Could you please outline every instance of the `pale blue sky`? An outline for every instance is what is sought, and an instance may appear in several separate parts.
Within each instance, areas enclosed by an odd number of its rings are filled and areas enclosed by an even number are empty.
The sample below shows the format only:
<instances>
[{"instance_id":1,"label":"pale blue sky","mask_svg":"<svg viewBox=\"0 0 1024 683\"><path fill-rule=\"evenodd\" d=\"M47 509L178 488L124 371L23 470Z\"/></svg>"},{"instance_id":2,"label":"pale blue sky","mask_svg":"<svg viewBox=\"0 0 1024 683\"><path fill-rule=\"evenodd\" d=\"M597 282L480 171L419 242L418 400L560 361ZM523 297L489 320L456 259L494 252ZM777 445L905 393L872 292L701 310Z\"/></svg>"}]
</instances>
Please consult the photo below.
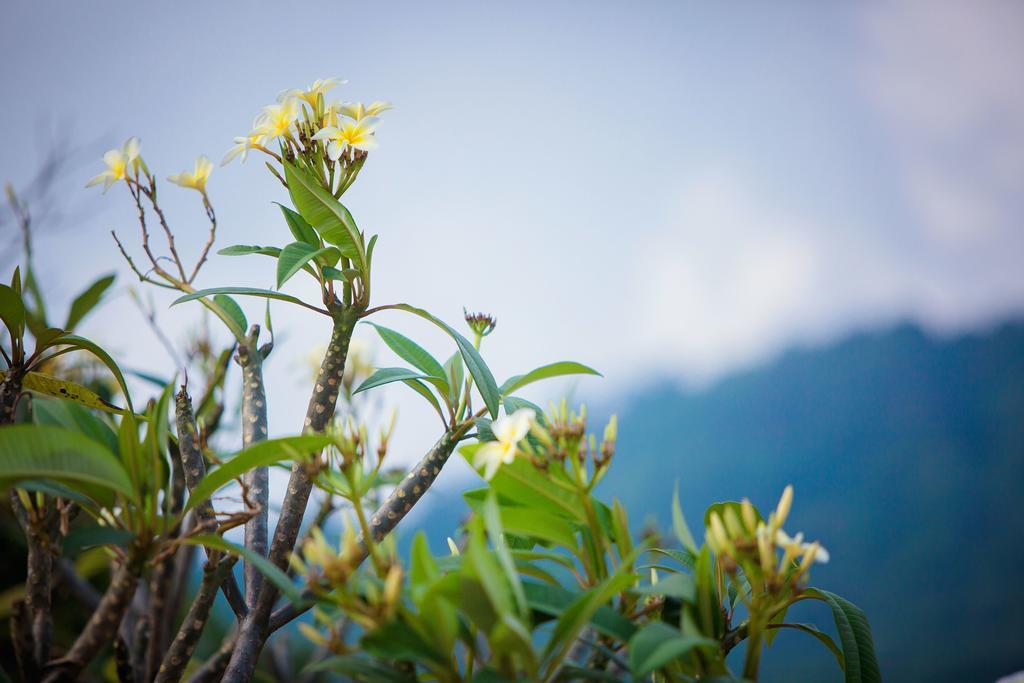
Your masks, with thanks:
<instances>
[{"instance_id":1,"label":"pale blue sky","mask_svg":"<svg viewBox=\"0 0 1024 683\"><path fill-rule=\"evenodd\" d=\"M111 146L138 134L146 161L162 176L190 167L199 152L217 160L279 91L333 75L349 79L338 98L394 101L379 131L380 146L345 200L364 229L381 235L375 259L375 304L406 300L456 322L463 306L496 313L500 324L484 351L499 378L554 359L575 358L596 365L607 375L579 386L591 396L631 390L639 377L666 375L699 383L760 362L792 344L820 343L853 330L911 317L940 332L975 328L1020 312L1024 301L1021 216L1024 170L1024 9L1016 3L582 3L316 3L301 17L286 3L136 3L8 2L0 11L0 129L6 131L0 178L23 183L41 150L35 131L62 126L83 143L98 137ZM51 270L52 296L59 301L103 271L118 270L122 288L132 282L107 235L112 227L136 242L128 195L118 187L104 197L82 186L101 166L98 160L59 189L86 216L41 243L40 265ZM289 237L273 202L285 196L258 163L216 169L209 186L221 222L220 243L285 244ZM326 339L327 322L277 305L275 319L288 336L269 364L272 433L295 432L305 406L304 388L294 378L309 347ZM169 371L170 364L123 293L85 329L131 365ZM200 284L271 286L272 262L214 257ZM200 240L206 226L191 194L168 186L163 193L181 245ZM408 459L426 438L430 418L426 408L401 399ZM444 338L413 319L391 314L380 319L444 353ZM162 312L179 339L198 310Z\"/></svg>"}]
</instances>

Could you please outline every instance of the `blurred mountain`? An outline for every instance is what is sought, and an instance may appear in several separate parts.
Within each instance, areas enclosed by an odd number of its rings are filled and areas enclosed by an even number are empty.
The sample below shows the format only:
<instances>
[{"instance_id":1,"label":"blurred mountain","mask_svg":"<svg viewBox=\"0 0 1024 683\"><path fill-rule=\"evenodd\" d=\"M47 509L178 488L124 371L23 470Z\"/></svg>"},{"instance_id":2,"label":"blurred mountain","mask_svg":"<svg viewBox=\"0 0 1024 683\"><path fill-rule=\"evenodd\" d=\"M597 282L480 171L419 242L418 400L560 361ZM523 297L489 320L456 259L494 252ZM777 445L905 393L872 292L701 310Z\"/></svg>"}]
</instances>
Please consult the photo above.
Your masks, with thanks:
<instances>
[{"instance_id":1,"label":"blurred mountain","mask_svg":"<svg viewBox=\"0 0 1024 683\"><path fill-rule=\"evenodd\" d=\"M822 541L832 554L832 563L814 568L812 583L843 595L865 610L872 625L886 681L987 681L1024 667L1024 444L1024 323L1011 323L984 333L954 338L931 338L910 325L870 334L859 334L828 348L792 351L764 368L739 374L703 391L687 391L668 381L640 389L618 409L621 440L601 497L622 499L636 527L649 518L668 529L671 496L676 482L690 526L699 527L707 504L747 496L764 511L771 509L787 482L795 486L795 500L788 528ZM779 637L765 659L765 681L838 681L843 679L827 651L802 633L788 632ZM447 496L420 520L441 540L464 509L457 496ZM790 621L813 621L831 627L831 613L823 606L799 605L790 614Z\"/></svg>"}]
</instances>

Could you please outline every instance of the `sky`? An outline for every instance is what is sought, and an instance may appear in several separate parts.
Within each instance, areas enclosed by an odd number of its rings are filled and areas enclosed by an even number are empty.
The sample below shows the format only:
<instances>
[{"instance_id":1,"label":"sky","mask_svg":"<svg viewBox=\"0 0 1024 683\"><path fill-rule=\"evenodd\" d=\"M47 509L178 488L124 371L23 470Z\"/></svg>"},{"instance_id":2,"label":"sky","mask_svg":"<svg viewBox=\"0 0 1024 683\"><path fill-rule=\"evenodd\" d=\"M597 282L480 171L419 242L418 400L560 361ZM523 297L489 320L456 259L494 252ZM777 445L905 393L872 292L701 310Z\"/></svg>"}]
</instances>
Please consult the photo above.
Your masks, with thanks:
<instances>
[{"instance_id":1,"label":"sky","mask_svg":"<svg viewBox=\"0 0 1024 683\"><path fill-rule=\"evenodd\" d=\"M375 256L375 304L406 301L456 323L464 307L497 315L498 327L483 349L499 380L546 362L570 358L594 365L605 376L528 392L535 399L564 388L611 402L662 379L700 387L798 345L820 345L855 331L912 319L939 335L983 328L1024 311L1024 232L1019 223L1024 193L1024 5L1011 2L928 2L810 3L562 2L316 3L301 13L284 3L6 2L0 10L0 129L6 132L0 177L22 187L54 138L96 152L56 187L63 218L38 237L37 258L53 301L65 301L100 273L119 272L119 290L82 331L113 350L126 366L171 374L173 367L126 293L133 280L108 235L113 228L138 250L137 230L125 188L84 190L103 150L137 134L147 163L162 177L189 167L200 152L217 160L279 91L330 76L351 81L333 92L341 100L391 100L378 132L379 144L345 201L363 230L381 235ZM218 246L291 242L274 202L286 195L258 162L218 167L208 185L220 222ZM305 407L306 355L329 337L329 321L284 305L274 306L279 345L267 367L273 435L297 432ZM162 196L181 247L193 259L208 229L193 194L168 185ZM198 284L273 286L272 261L213 257ZM388 389L410 434L395 441L410 460L434 428L426 405ZM397 312L377 318L445 357L454 349L428 324ZM160 320L179 342L198 320L198 306L166 309L172 297L153 292ZM285 290L315 300L315 292L295 279ZM248 301L249 320L261 318L262 302ZM379 364L396 364L382 349Z\"/></svg>"}]
</instances>

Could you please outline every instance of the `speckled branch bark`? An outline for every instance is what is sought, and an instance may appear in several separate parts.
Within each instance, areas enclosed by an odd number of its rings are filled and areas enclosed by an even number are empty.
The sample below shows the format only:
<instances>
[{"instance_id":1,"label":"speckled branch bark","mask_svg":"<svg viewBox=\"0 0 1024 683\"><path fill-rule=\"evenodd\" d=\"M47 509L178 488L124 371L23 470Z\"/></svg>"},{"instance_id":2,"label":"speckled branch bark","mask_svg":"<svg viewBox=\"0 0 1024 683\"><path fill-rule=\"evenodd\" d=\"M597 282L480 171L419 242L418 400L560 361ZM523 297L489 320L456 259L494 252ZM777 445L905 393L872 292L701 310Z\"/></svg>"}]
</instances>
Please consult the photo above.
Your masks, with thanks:
<instances>
[{"instance_id":1,"label":"speckled branch bark","mask_svg":"<svg viewBox=\"0 0 1024 683\"><path fill-rule=\"evenodd\" d=\"M243 448L247 448L267 438L268 428L267 409L262 366L264 355L257 347L260 330L259 325L253 325L245 342L238 347L236 358L242 370L242 403L241 412ZM264 557L268 552L269 467L263 466L252 469L244 475L244 482L248 489L248 496L251 502L258 506L259 510L245 525L244 540L246 547ZM250 610L255 604L264 578L253 563L245 562L244 569L245 601Z\"/></svg>"},{"instance_id":2,"label":"speckled branch bark","mask_svg":"<svg viewBox=\"0 0 1024 683\"><path fill-rule=\"evenodd\" d=\"M178 445L187 489L191 492L205 474L205 461L202 455L190 397L183 386L176 396L175 405ZM233 574L228 574L220 586L234 613L241 618L247 611L243 595ZM210 501L206 500L196 507L196 515L201 524L212 524L214 520L214 510Z\"/></svg>"},{"instance_id":3,"label":"speckled branch bark","mask_svg":"<svg viewBox=\"0 0 1024 683\"><path fill-rule=\"evenodd\" d=\"M176 683L182 676L209 617L209 613L217 595L217 588L234 563L234 557L217 560L211 556L204 566L203 578L197 594L175 638L166 653L155 677L155 683Z\"/></svg>"},{"instance_id":4,"label":"speckled branch bark","mask_svg":"<svg viewBox=\"0 0 1024 683\"><path fill-rule=\"evenodd\" d=\"M348 308L336 313L332 336L311 394L304 425L304 432L323 432L333 417L343 377L349 344L359 313L358 309ZM265 640L269 634L269 623L277 593L276 587L265 581L255 606L241 624L237 643L223 678L224 683L240 683L252 680L254 671ZM306 463L296 462L292 467L287 490L269 553L269 559L280 568L285 569L296 542L313 484Z\"/></svg>"},{"instance_id":5,"label":"speckled branch bark","mask_svg":"<svg viewBox=\"0 0 1024 683\"><path fill-rule=\"evenodd\" d=\"M13 424L15 419L17 402L22 390L22 382L24 374L24 369L16 366L9 369L0 383L0 425Z\"/></svg>"},{"instance_id":6,"label":"speckled branch bark","mask_svg":"<svg viewBox=\"0 0 1024 683\"><path fill-rule=\"evenodd\" d=\"M434 445L431 449L407 475L373 514L370 519L370 526L374 542L382 541L418 502L437 478L459 440L453 432L446 432ZM305 612L308 608L297 608L292 604L288 604L273 613L270 622L270 632L274 632ZM356 567L368 557L368 548L364 542L360 542L358 549L358 554L350 560L351 566ZM314 597L312 592L305 591L303 597L310 600Z\"/></svg>"},{"instance_id":7,"label":"speckled branch bark","mask_svg":"<svg viewBox=\"0 0 1024 683\"><path fill-rule=\"evenodd\" d=\"M139 570L131 560L124 563L115 571L110 584L98 607L72 647L63 657L52 662L45 669L44 683L55 683L75 680L81 672L104 647L112 644L123 616L128 607L137 587Z\"/></svg>"},{"instance_id":8,"label":"speckled branch bark","mask_svg":"<svg viewBox=\"0 0 1024 683\"><path fill-rule=\"evenodd\" d=\"M168 600L172 591L176 554L170 554L159 562L152 572L149 585L149 630L143 674L143 680L150 681L155 677L162 658L168 647L170 637L167 613L177 611L178 605ZM183 502L185 486L183 468L179 459L172 459L172 479L166 513L168 519L173 519L180 513ZM176 538L181 530L177 526L168 532L169 538Z\"/></svg>"}]
</instances>

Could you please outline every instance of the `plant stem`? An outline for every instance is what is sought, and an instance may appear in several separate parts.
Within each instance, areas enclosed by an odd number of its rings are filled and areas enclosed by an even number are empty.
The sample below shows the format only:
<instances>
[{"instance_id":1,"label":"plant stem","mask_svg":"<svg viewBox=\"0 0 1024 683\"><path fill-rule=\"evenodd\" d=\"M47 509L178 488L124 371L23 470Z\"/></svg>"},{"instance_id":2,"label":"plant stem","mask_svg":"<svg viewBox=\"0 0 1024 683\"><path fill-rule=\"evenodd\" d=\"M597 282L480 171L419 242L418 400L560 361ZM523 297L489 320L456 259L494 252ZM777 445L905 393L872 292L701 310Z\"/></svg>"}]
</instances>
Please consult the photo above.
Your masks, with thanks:
<instances>
[{"instance_id":1,"label":"plant stem","mask_svg":"<svg viewBox=\"0 0 1024 683\"><path fill-rule=\"evenodd\" d=\"M334 313L335 322L331 338L311 395L304 424L304 432L322 433L332 420L342 383L350 339L361 310L356 308L344 307ZM259 655L270 632L270 620L278 590L270 582L264 582L255 605L241 624L237 643L223 677L224 683L242 683L252 680ZM289 555L293 552L313 484L307 463L297 461L292 467L287 490L269 553L269 560L283 570L287 568Z\"/></svg>"}]
</instances>

